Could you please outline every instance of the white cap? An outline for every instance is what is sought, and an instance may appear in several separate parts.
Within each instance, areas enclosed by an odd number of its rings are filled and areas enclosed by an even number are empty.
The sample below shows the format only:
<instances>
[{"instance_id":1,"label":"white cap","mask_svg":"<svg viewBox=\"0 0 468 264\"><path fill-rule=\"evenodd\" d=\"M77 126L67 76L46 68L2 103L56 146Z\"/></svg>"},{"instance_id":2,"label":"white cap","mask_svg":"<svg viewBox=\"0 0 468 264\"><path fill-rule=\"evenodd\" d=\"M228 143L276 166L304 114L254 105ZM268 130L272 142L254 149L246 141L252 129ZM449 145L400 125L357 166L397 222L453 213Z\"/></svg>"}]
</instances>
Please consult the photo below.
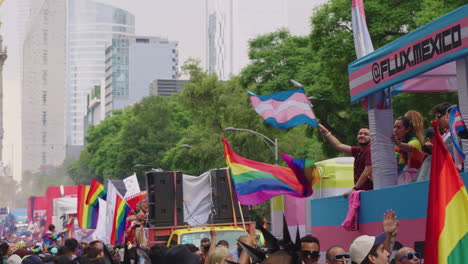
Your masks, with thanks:
<instances>
[{"instance_id":1,"label":"white cap","mask_svg":"<svg viewBox=\"0 0 468 264\"><path fill-rule=\"evenodd\" d=\"M355 262L359 264L363 261L370 252L373 246L378 245L384 242L386 237L385 233L380 233L379 235L375 236L370 236L364 235L357 238L353 241L350 247L349 252L351 257L351 261Z\"/></svg>"}]
</instances>

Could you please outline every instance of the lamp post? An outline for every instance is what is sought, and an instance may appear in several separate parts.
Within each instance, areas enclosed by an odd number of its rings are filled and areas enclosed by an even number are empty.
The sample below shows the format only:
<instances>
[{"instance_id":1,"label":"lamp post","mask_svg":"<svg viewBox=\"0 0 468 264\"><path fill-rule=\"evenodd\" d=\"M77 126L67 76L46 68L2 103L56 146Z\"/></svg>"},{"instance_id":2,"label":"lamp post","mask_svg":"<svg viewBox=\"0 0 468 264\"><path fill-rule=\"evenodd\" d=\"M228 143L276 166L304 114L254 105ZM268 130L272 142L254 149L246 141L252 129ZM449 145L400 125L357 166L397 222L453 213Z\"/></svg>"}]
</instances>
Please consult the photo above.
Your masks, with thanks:
<instances>
[{"instance_id":1,"label":"lamp post","mask_svg":"<svg viewBox=\"0 0 468 264\"><path fill-rule=\"evenodd\" d=\"M251 133L261 138L270 149L273 153L275 158L275 164L278 165L278 143L276 138L273 140L262 134L256 131L248 129L238 128L232 127L228 127L223 129L226 131L242 131ZM273 145L273 149L272 147Z\"/></svg>"}]
</instances>

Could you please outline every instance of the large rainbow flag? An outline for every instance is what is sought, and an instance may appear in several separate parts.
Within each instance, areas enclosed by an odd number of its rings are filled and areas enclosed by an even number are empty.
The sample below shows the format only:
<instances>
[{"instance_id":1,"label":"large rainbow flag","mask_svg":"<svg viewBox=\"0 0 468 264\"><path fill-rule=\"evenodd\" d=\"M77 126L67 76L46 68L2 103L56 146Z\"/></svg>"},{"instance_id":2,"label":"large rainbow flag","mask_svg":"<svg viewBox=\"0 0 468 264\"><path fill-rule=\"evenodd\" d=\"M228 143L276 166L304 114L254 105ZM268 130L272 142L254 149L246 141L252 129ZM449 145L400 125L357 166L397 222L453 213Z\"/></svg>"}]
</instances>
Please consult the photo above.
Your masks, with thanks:
<instances>
[{"instance_id":1,"label":"large rainbow flag","mask_svg":"<svg viewBox=\"0 0 468 264\"><path fill-rule=\"evenodd\" d=\"M94 206L98 206L98 198L100 198L104 200L106 200L107 189L105 188L103 184L102 184L94 178L93 178L86 200L86 204L90 204Z\"/></svg>"},{"instance_id":2,"label":"large rainbow flag","mask_svg":"<svg viewBox=\"0 0 468 264\"><path fill-rule=\"evenodd\" d=\"M81 228L92 229L96 229L97 220L99 209L97 206L93 206L89 204L86 204L86 200L90 189L90 185L78 185L77 209L78 225Z\"/></svg>"},{"instance_id":3,"label":"large rainbow flag","mask_svg":"<svg viewBox=\"0 0 468 264\"><path fill-rule=\"evenodd\" d=\"M438 128L437 121L433 121L433 125L435 133L433 141L433 149L430 180L426 229L425 250L425 264L446 264L465 263L468 258L468 196L467 191L449 152L443 141Z\"/></svg>"},{"instance_id":4,"label":"large rainbow flag","mask_svg":"<svg viewBox=\"0 0 468 264\"><path fill-rule=\"evenodd\" d=\"M297 197L306 197L313 193L302 183L304 179L300 179L290 168L253 161L242 157L231 150L230 146L227 140L223 136L222 140L224 144L224 155L231 174L231 180L236 191L238 200L241 204L248 205L258 204L268 200L275 196L286 194Z\"/></svg>"},{"instance_id":5,"label":"large rainbow flag","mask_svg":"<svg viewBox=\"0 0 468 264\"><path fill-rule=\"evenodd\" d=\"M127 216L130 211L130 207L127 204L124 199L117 195L116 200L115 207L115 211L111 236L110 243L113 245L120 244L118 243L123 243L125 238L125 228L126 220Z\"/></svg>"}]
</instances>

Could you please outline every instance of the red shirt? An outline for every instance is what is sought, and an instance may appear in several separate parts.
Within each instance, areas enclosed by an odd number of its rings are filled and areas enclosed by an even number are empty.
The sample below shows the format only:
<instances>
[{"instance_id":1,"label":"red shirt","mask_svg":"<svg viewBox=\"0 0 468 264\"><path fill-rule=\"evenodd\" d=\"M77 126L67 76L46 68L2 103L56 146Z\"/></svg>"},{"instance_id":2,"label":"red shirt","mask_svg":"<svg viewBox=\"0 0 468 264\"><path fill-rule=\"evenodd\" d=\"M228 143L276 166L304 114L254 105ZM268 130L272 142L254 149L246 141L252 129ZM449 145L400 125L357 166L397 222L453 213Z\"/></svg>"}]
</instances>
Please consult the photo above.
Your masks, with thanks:
<instances>
[{"instance_id":1,"label":"red shirt","mask_svg":"<svg viewBox=\"0 0 468 264\"><path fill-rule=\"evenodd\" d=\"M355 158L354 163L354 184L356 184L359 178L364 170L366 166L370 166L372 164L371 159L371 153L370 142L368 145L362 148L363 147L356 146L352 146L352 149L351 149L353 157ZM373 182L372 180L368 178L362 186L361 184L360 190L373 190Z\"/></svg>"}]
</instances>

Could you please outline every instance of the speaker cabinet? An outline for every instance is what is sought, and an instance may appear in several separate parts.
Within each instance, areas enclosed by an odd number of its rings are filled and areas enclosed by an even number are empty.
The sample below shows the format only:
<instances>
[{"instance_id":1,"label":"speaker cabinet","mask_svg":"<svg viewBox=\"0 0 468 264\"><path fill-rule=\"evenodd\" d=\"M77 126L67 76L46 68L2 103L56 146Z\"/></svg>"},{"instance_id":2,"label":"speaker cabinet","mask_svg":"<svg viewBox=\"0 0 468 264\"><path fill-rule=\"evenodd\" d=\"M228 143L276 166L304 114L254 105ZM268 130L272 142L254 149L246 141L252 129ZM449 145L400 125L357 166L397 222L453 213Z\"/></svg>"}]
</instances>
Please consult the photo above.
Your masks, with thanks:
<instances>
[{"instance_id":1,"label":"speaker cabinet","mask_svg":"<svg viewBox=\"0 0 468 264\"><path fill-rule=\"evenodd\" d=\"M213 218L208 221L215 223L225 223L234 221L232 206L234 206L237 221L241 221L241 216L238 203L237 197L234 188L232 191L232 197L233 201L231 203L231 194L229 190L229 184L226 169L218 169L214 170L211 170L212 195L214 212L212 212ZM250 220L248 208L247 206L242 206L243 215L246 222Z\"/></svg>"},{"instance_id":2,"label":"speaker cabinet","mask_svg":"<svg viewBox=\"0 0 468 264\"><path fill-rule=\"evenodd\" d=\"M183 195L182 172L162 172L150 171L145 174L146 178L149 203L149 225L155 227L174 226L175 216L177 220L177 225L184 225L183 204ZM176 214L174 217L174 211Z\"/></svg>"}]
</instances>

